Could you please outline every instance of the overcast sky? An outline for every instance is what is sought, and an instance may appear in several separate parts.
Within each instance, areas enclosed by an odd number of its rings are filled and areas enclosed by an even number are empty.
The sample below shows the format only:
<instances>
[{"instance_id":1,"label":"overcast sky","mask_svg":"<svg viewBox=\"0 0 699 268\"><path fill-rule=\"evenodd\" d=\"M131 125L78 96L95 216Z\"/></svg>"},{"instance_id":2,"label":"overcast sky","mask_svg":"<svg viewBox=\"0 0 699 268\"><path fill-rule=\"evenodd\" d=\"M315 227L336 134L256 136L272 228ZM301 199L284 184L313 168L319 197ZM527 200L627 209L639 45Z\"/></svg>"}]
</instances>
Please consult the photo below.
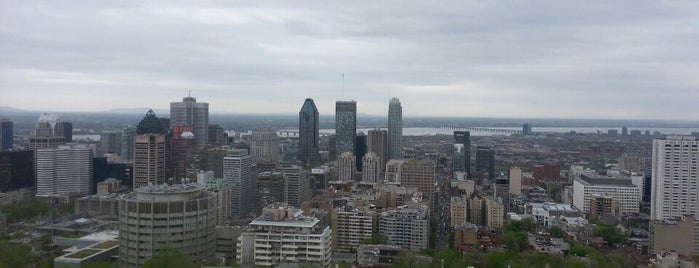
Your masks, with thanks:
<instances>
[{"instance_id":1,"label":"overcast sky","mask_svg":"<svg viewBox=\"0 0 699 268\"><path fill-rule=\"evenodd\" d=\"M190 91L199 101L210 103L210 113L257 113L296 114L307 97L314 98L321 114L333 114L335 100L355 99L360 113L387 115L389 93L402 101L404 116L510 117L650 119L699 119L699 1L421 1L226 1L144 1L64 1L0 0L0 105L33 110L73 111L102 111L117 108L149 107L167 110L170 101L178 101Z\"/></svg>"}]
</instances>

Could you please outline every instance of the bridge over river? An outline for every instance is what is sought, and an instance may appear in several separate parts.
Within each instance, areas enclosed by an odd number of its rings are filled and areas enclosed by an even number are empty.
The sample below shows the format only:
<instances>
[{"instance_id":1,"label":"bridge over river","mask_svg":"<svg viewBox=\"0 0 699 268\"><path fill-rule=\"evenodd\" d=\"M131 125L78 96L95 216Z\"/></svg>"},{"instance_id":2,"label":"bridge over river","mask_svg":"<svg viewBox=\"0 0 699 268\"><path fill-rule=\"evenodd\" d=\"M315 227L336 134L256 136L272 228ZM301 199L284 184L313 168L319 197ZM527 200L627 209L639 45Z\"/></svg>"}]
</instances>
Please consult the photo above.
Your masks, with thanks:
<instances>
[{"instance_id":1,"label":"bridge over river","mask_svg":"<svg viewBox=\"0 0 699 268\"><path fill-rule=\"evenodd\" d=\"M523 131L512 128L497 128L475 127L438 126L440 127L409 127L403 128L403 136L410 136L437 135L439 134L444 135L452 135L454 131L470 131L472 136L508 135L518 134L522 134ZM299 133L298 129L276 130L277 135L281 137L298 137ZM322 129L318 132L320 136L328 136L334 134L334 129ZM364 132L365 134L370 130L375 129L374 127L358 127L356 132Z\"/></svg>"}]
</instances>

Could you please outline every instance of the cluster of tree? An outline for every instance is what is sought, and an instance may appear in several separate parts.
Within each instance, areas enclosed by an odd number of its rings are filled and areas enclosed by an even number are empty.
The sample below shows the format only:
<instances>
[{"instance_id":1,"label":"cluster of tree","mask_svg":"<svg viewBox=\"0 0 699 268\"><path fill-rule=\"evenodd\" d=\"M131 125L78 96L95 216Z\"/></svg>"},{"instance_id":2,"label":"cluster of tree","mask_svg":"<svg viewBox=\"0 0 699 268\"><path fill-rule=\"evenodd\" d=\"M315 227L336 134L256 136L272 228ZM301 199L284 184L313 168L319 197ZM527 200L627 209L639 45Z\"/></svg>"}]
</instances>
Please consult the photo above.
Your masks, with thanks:
<instances>
[{"instance_id":1,"label":"cluster of tree","mask_svg":"<svg viewBox=\"0 0 699 268\"><path fill-rule=\"evenodd\" d=\"M376 233L377 234L372 234L371 238L363 240L362 243L363 244L367 245L368 244L376 245L377 244L387 244L388 242L388 237L384 235Z\"/></svg>"},{"instance_id":2,"label":"cluster of tree","mask_svg":"<svg viewBox=\"0 0 699 268\"><path fill-rule=\"evenodd\" d=\"M633 262L619 255L604 255L591 248L581 246L577 246L576 251L584 251L587 256L581 256L572 254L564 255L559 255L536 252L520 252L508 251L486 252L466 252L462 254L453 249L447 249L436 251L429 251L423 252L424 257L414 253L407 253L393 263L392 267L429 268L451 267L458 268L471 266L476 267L520 267L524 268L533 267L571 267L575 268L579 267L606 268L615 268L636 267ZM425 261L424 256L431 257L430 261Z\"/></svg>"},{"instance_id":3,"label":"cluster of tree","mask_svg":"<svg viewBox=\"0 0 699 268\"><path fill-rule=\"evenodd\" d=\"M0 267L53 267L53 260L57 255L56 253L40 254L33 251L33 249L43 247L31 244L20 244L10 243L5 239L0 239Z\"/></svg>"},{"instance_id":4,"label":"cluster of tree","mask_svg":"<svg viewBox=\"0 0 699 268\"><path fill-rule=\"evenodd\" d=\"M33 221L40 215L46 214L50 212L51 207L45 202L38 200L34 200L29 202L19 202L6 205L0 208L0 211L7 216L7 223L10 224L22 221Z\"/></svg>"},{"instance_id":5,"label":"cluster of tree","mask_svg":"<svg viewBox=\"0 0 699 268\"><path fill-rule=\"evenodd\" d=\"M594 235L600 236L606 241L611 244L616 243L620 243L624 242L625 238L624 234L623 234L614 226L607 225L600 221L597 221L596 224L597 226L594 231Z\"/></svg>"},{"instance_id":6,"label":"cluster of tree","mask_svg":"<svg viewBox=\"0 0 699 268\"><path fill-rule=\"evenodd\" d=\"M519 252L523 251L527 248L528 242L528 233L531 232L536 231L536 223L531 219L527 219L519 221L513 221L504 226L504 233L502 239L502 243L505 248L509 251L515 252Z\"/></svg>"}]
</instances>

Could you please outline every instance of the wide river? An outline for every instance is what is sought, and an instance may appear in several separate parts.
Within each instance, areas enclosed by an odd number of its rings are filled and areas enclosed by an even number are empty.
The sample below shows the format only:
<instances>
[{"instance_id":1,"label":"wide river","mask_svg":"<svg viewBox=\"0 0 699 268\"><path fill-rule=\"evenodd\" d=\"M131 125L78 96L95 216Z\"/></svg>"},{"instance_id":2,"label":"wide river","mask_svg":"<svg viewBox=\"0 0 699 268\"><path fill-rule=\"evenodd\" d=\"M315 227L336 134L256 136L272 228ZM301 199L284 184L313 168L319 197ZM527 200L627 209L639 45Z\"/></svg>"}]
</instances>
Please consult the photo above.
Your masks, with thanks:
<instances>
[{"instance_id":1,"label":"wide river","mask_svg":"<svg viewBox=\"0 0 699 268\"><path fill-rule=\"evenodd\" d=\"M606 134L609 129L616 129L621 135L621 128L601 127L533 127L533 132L546 133L567 133L573 131L577 133L599 133ZM413 136L436 135L440 134L445 135L452 135L454 130L446 128L412 127L403 128L403 136ZM633 130L640 130L644 135L646 130L652 134L658 132L664 135L673 134L684 135L688 135L694 132L699 132L699 128L640 128L628 127L629 133ZM100 141L100 134L78 134L73 136L73 140L85 140ZM473 136L480 136L503 135L490 132L473 130L469 133ZM487 129L517 130L522 131L521 127L487 127ZM321 135L325 135L334 134L334 129L320 129ZM366 133L375 128L358 128L356 132L362 132ZM280 136L284 136L284 130L279 130L282 132ZM297 132L294 128L288 131Z\"/></svg>"}]
</instances>

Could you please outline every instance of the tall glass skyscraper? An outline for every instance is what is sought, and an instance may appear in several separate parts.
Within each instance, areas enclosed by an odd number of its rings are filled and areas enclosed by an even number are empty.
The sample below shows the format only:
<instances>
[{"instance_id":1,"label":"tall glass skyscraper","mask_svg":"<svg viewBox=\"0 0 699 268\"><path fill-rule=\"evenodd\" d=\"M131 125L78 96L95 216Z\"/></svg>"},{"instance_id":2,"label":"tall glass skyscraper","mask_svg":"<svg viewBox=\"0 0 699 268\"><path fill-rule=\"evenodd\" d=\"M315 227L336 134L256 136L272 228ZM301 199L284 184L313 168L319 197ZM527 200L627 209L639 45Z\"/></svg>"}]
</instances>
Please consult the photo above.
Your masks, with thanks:
<instances>
[{"instance_id":1,"label":"tall glass skyscraper","mask_svg":"<svg viewBox=\"0 0 699 268\"><path fill-rule=\"evenodd\" d=\"M388 135L389 159L402 159L402 107L399 99L394 97L390 100L389 104L388 121Z\"/></svg>"},{"instance_id":2,"label":"tall glass skyscraper","mask_svg":"<svg viewBox=\"0 0 699 268\"><path fill-rule=\"evenodd\" d=\"M299 147L297 159L304 163L312 163L320 161L319 148L318 144L319 140L319 115L318 110L312 98L307 98L304 103L299 113Z\"/></svg>"},{"instance_id":3,"label":"tall glass skyscraper","mask_svg":"<svg viewBox=\"0 0 699 268\"><path fill-rule=\"evenodd\" d=\"M0 151L2 151L9 150L13 148L13 137L14 133L13 128L13 121L12 121L8 119L0 119Z\"/></svg>"},{"instance_id":4,"label":"tall glass skyscraper","mask_svg":"<svg viewBox=\"0 0 699 268\"><path fill-rule=\"evenodd\" d=\"M189 125L193 126L193 131L199 147L203 146L207 143L208 139L209 113L209 108L208 103L197 103L195 97L187 96L189 97L184 97L182 102L170 102L170 125L176 126L179 125Z\"/></svg>"},{"instance_id":5,"label":"tall glass skyscraper","mask_svg":"<svg viewBox=\"0 0 699 268\"><path fill-rule=\"evenodd\" d=\"M354 154L354 150L356 137L356 123L357 105L355 101L336 101L335 126L335 138L336 154L340 155L345 152L349 152Z\"/></svg>"},{"instance_id":6,"label":"tall glass skyscraper","mask_svg":"<svg viewBox=\"0 0 699 268\"><path fill-rule=\"evenodd\" d=\"M454 139L454 146L453 167L453 171L463 171L470 174L471 168L471 152L470 131L453 131Z\"/></svg>"}]
</instances>

